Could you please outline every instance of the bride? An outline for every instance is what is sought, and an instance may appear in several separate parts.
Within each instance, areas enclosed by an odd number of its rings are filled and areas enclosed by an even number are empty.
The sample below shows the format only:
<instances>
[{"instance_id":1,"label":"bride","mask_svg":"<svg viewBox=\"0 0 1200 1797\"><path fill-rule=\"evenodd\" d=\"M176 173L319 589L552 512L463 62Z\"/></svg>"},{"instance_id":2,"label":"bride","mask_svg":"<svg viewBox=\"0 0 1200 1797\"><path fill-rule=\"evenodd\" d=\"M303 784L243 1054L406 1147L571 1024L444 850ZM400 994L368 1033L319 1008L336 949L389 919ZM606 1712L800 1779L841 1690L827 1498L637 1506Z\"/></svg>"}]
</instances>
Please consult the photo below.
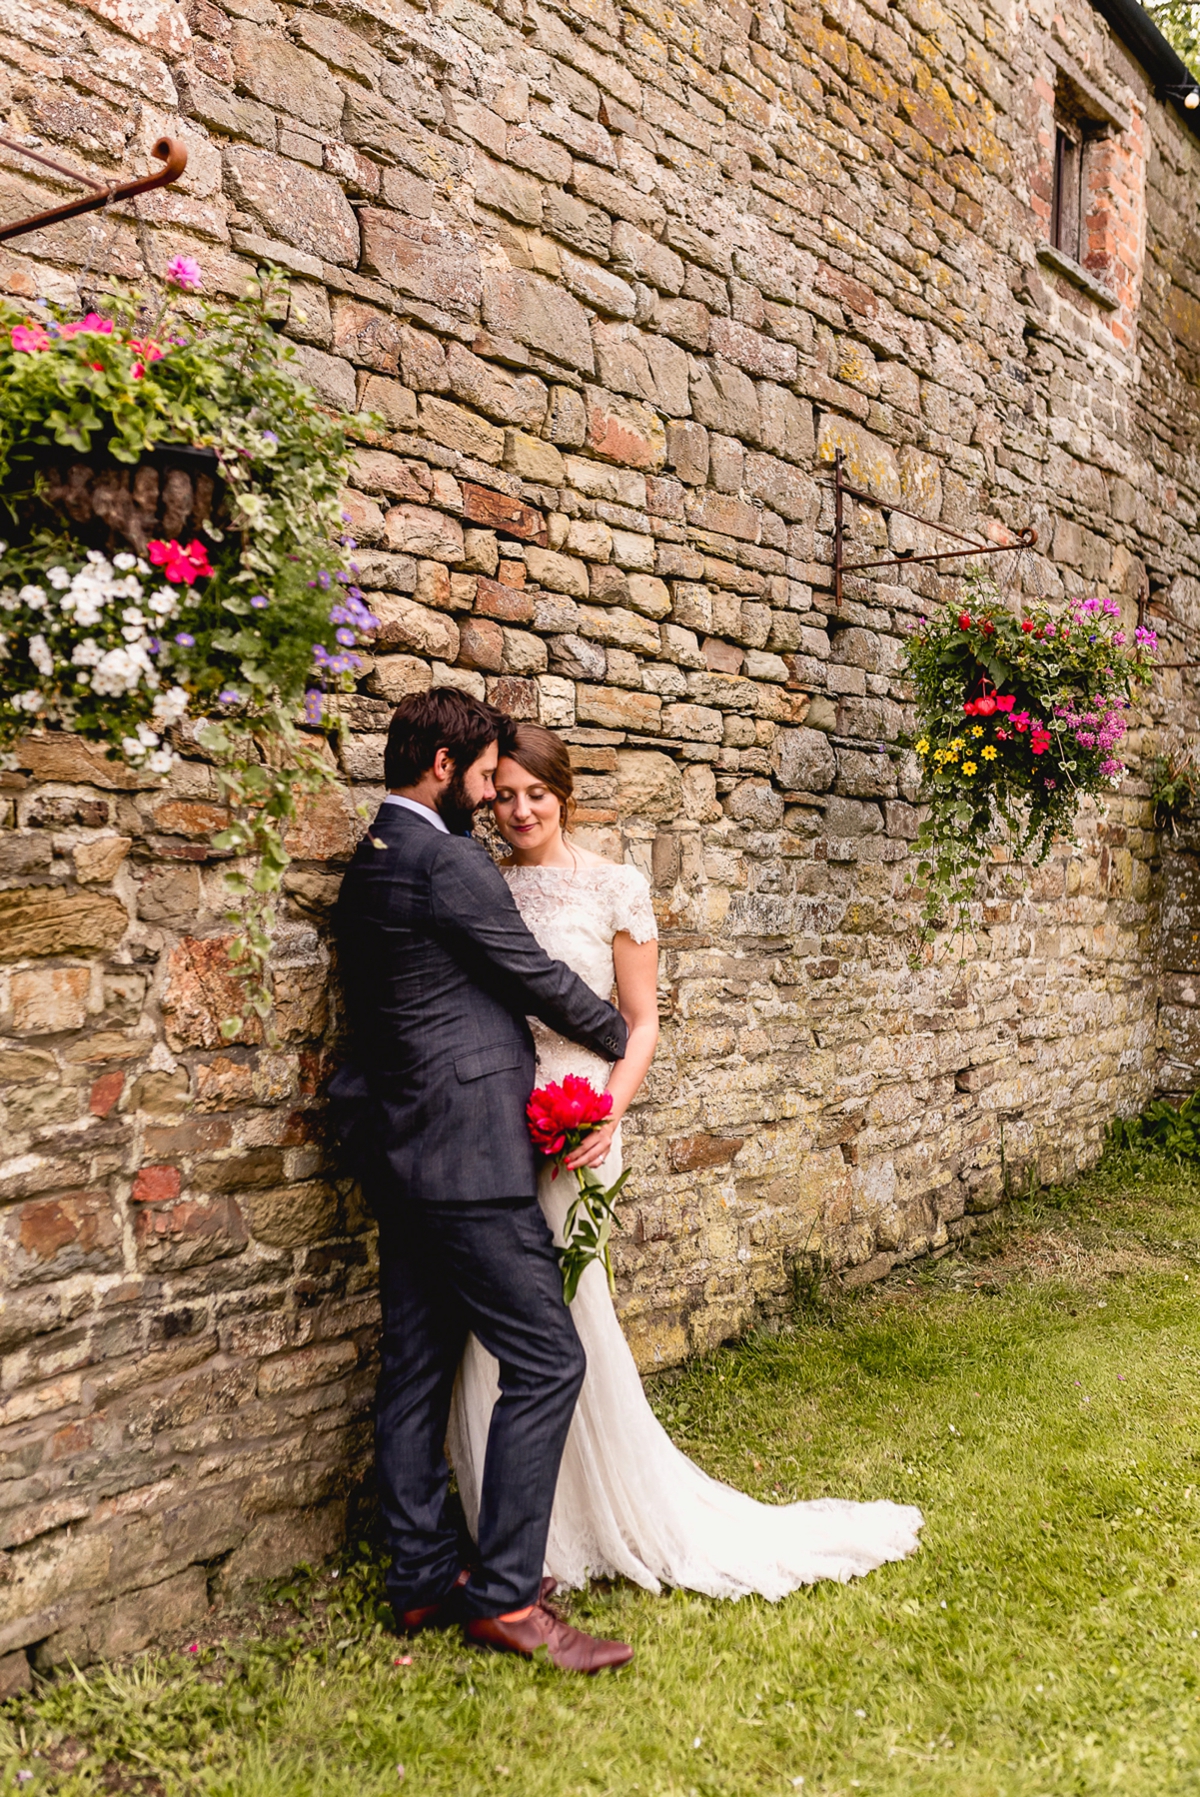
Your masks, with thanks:
<instances>
[{"instance_id":1,"label":"bride","mask_svg":"<svg viewBox=\"0 0 1200 1797\"><path fill-rule=\"evenodd\" d=\"M593 1577L622 1576L656 1593L664 1584L731 1599L755 1592L773 1600L820 1578L847 1580L916 1551L921 1512L884 1501L865 1503L825 1499L782 1506L764 1505L710 1478L675 1447L651 1410L611 1299L603 1268L595 1261L586 1268L571 1311L587 1358L587 1373L562 1459L546 1553L546 1573L562 1587L580 1587ZM493 808L496 825L513 854L502 870L525 921L548 954L565 962L600 995L608 996L614 985L630 1034L625 1058L612 1066L532 1019L539 1085L575 1072L613 1095L611 1114L566 1164L592 1166L607 1186L621 1171L620 1121L645 1078L657 1045L657 934L648 885L635 867L614 864L571 843L565 832L573 808L571 767L566 747L552 731L518 721L501 741ZM471 1336L464 1356L451 1412L449 1445L468 1522L474 1535L491 1410L498 1394L495 1360ZM540 1178L539 1201L558 1242L575 1180Z\"/></svg>"}]
</instances>

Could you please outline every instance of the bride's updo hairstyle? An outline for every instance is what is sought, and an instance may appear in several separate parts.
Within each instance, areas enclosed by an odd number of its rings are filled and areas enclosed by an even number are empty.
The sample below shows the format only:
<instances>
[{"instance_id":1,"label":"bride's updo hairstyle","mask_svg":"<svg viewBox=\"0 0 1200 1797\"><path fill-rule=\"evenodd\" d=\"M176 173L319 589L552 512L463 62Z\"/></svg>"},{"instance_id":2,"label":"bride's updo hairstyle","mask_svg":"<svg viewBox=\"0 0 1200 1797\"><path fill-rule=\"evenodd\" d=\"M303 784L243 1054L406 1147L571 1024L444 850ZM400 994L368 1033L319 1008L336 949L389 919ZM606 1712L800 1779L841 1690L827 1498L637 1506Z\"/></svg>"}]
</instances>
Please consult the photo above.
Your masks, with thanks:
<instances>
[{"instance_id":1,"label":"bride's updo hairstyle","mask_svg":"<svg viewBox=\"0 0 1200 1797\"><path fill-rule=\"evenodd\" d=\"M502 730L499 742L499 755L514 760L559 800L561 827L568 830L576 805L573 790L573 773L567 747L553 731L532 722L509 720Z\"/></svg>"}]
</instances>

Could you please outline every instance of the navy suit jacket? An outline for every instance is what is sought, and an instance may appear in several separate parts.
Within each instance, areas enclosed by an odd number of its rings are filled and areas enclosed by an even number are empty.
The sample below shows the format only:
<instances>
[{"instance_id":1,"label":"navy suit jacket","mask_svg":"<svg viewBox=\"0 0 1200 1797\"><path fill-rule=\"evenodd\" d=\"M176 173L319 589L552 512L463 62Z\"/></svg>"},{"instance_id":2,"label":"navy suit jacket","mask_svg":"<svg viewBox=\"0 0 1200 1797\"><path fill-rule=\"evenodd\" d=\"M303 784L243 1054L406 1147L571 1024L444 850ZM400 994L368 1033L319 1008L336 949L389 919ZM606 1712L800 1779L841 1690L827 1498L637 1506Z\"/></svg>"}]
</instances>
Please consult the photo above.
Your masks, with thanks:
<instances>
[{"instance_id":1,"label":"navy suit jacket","mask_svg":"<svg viewBox=\"0 0 1200 1797\"><path fill-rule=\"evenodd\" d=\"M353 857L340 890L335 925L351 1035L351 1059L329 1085L337 1126L372 1204L389 1208L392 1197L426 1203L535 1196L540 1157L528 1136L524 1109L534 1083L535 1057L527 1013L610 1061L624 1055L628 1033L620 1014L564 965L545 954L520 916L507 884L484 848L470 838L448 835L404 807L385 804Z\"/></svg>"}]
</instances>

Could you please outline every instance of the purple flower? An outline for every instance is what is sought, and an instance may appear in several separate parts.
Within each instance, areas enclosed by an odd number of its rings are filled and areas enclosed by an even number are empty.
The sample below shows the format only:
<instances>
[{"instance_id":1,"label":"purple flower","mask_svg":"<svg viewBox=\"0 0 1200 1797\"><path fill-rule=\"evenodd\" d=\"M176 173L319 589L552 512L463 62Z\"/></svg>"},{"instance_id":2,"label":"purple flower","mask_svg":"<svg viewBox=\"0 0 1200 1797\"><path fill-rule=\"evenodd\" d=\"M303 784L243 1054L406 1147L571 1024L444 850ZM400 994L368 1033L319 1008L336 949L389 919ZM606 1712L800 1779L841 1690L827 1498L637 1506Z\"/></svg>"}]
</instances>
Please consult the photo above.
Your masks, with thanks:
<instances>
[{"instance_id":1,"label":"purple flower","mask_svg":"<svg viewBox=\"0 0 1200 1797\"><path fill-rule=\"evenodd\" d=\"M317 583L323 591L328 591L331 584L331 576L327 571L321 570L317 577Z\"/></svg>"},{"instance_id":2,"label":"purple flower","mask_svg":"<svg viewBox=\"0 0 1200 1797\"><path fill-rule=\"evenodd\" d=\"M323 704L323 693L318 689L313 688L307 690L305 696L304 709L306 721L314 725L320 724L322 720Z\"/></svg>"},{"instance_id":3,"label":"purple flower","mask_svg":"<svg viewBox=\"0 0 1200 1797\"><path fill-rule=\"evenodd\" d=\"M161 652L162 645L160 640L156 637L151 636L147 640L147 649L150 654L156 655Z\"/></svg>"},{"instance_id":4,"label":"purple flower","mask_svg":"<svg viewBox=\"0 0 1200 1797\"><path fill-rule=\"evenodd\" d=\"M249 604L255 609L261 610L265 608L269 605L269 600L267 596L262 594L257 594L250 597Z\"/></svg>"},{"instance_id":5,"label":"purple flower","mask_svg":"<svg viewBox=\"0 0 1200 1797\"><path fill-rule=\"evenodd\" d=\"M328 665L330 661L329 653L324 644L316 643L312 645L313 658L317 665L323 667Z\"/></svg>"},{"instance_id":6,"label":"purple flower","mask_svg":"<svg viewBox=\"0 0 1200 1797\"><path fill-rule=\"evenodd\" d=\"M240 703L242 699L242 695L236 689L230 688L225 688L219 693L218 698L220 703L228 705L232 705Z\"/></svg>"},{"instance_id":7,"label":"purple flower","mask_svg":"<svg viewBox=\"0 0 1200 1797\"><path fill-rule=\"evenodd\" d=\"M345 627L339 627L335 633L336 641L344 647L352 647L357 640L355 631Z\"/></svg>"},{"instance_id":8,"label":"purple flower","mask_svg":"<svg viewBox=\"0 0 1200 1797\"><path fill-rule=\"evenodd\" d=\"M189 648L195 645L195 637L186 631L177 633L174 640L176 644L182 647Z\"/></svg>"},{"instance_id":9,"label":"purple flower","mask_svg":"<svg viewBox=\"0 0 1200 1797\"><path fill-rule=\"evenodd\" d=\"M264 430L261 434L264 440L274 444L278 444L280 440L278 434L270 430Z\"/></svg>"}]
</instances>

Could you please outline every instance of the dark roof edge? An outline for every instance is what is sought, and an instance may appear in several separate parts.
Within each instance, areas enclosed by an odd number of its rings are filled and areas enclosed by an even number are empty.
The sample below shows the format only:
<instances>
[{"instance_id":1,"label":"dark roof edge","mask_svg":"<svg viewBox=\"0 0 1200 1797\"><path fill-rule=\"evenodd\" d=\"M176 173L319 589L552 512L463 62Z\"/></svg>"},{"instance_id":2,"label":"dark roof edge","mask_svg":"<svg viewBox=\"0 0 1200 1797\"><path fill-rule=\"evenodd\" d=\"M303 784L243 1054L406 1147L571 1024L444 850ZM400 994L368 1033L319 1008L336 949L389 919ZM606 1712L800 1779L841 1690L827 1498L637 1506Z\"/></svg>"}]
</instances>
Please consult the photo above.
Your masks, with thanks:
<instances>
[{"instance_id":1,"label":"dark roof edge","mask_svg":"<svg viewBox=\"0 0 1200 1797\"><path fill-rule=\"evenodd\" d=\"M1194 132L1200 136L1200 109L1188 110L1183 105L1184 94L1191 89L1200 88L1200 83L1138 0L1091 0L1094 7L1106 20L1115 33L1143 66L1151 78L1157 99L1171 101Z\"/></svg>"}]
</instances>

